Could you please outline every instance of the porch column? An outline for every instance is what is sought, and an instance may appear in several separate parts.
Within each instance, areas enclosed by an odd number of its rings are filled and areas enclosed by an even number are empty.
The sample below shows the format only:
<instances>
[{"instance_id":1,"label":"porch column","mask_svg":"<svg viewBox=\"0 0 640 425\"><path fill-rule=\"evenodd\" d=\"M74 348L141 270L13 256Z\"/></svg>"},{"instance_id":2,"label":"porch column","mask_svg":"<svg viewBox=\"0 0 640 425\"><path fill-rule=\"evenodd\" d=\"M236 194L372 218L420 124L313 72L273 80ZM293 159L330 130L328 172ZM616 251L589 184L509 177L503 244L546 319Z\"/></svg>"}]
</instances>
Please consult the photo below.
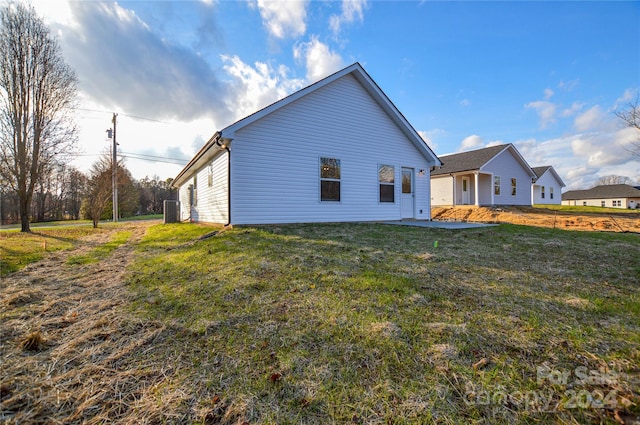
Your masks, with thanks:
<instances>
[{"instance_id":1,"label":"porch column","mask_svg":"<svg viewBox=\"0 0 640 425\"><path fill-rule=\"evenodd\" d=\"M494 188L495 183L494 178L494 174L491 174L490 177L490 184L491 202L491 206L495 205L494 197L495 193L495 186Z\"/></svg>"},{"instance_id":2,"label":"porch column","mask_svg":"<svg viewBox=\"0 0 640 425\"><path fill-rule=\"evenodd\" d=\"M453 206L455 206L457 205L456 192L456 177L452 175L451 176L453 183L452 185L453 189L453 197L452 202L453 200Z\"/></svg>"},{"instance_id":3,"label":"porch column","mask_svg":"<svg viewBox=\"0 0 640 425\"><path fill-rule=\"evenodd\" d=\"M475 206L479 206L479 184L478 180L479 178L479 174L478 172L474 172L474 188L475 192L474 203Z\"/></svg>"}]
</instances>

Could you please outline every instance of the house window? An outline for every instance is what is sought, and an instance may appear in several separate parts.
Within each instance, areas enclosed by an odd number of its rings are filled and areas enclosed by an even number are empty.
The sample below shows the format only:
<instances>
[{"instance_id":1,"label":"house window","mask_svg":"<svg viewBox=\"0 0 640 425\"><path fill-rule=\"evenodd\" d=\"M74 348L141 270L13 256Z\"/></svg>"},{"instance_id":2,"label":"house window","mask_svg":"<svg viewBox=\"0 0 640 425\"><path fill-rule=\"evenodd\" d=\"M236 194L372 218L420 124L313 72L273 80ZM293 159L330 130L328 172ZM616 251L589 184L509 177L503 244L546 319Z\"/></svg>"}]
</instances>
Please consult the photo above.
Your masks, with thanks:
<instances>
[{"instance_id":1,"label":"house window","mask_svg":"<svg viewBox=\"0 0 640 425\"><path fill-rule=\"evenodd\" d=\"M494 195L500 195L500 176L494 176Z\"/></svg>"},{"instance_id":2,"label":"house window","mask_svg":"<svg viewBox=\"0 0 640 425\"><path fill-rule=\"evenodd\" d=\"M213 162L209 164L208 169L208 187L212 187L213 185Z\"/></svg>"},{"instance_id":3,"label":"house window","mask_svg":"<svg viewBox=\"0 0 640 425\"><path fill-rule=\"evenodd\" d=\"M549 193L550 199L553 199L554 198L553 187L550 187L549 189Z\"/></svg>"},{"instance_id":4,"label":"house window","mask_svg":"<svg viewBox=\"0 0 640 425\"><path fill-rule=\"evenodd\" d=\"M543 186L541 186L541 198L544 199L545 197L545 187Z\"/></svg>"},{"instance_id":5,"label":"house window","mask_svg":"<svg viewBox=\"0 0 640 425\"><path fill-rule=\"evenodd\" d=\"M606 205L606 201L602 200L601 203L601 207L605 207Z\"/></svg>"},{"instance_id":6,"label":"house window","mask_svg":"<svg viewBox=\"0 0 640 425\"><path fill-rule=\"evenodd\" d=\"M615 207L617 206L621 206L621 201L619 200L613 200L612 202L612 206Z\"/></svg>"},{"instance_id":7,"label":"house window","mask_svg":"<svg viewBox=\"0 0 640 425\"><path fill-rule=\"evenodd\" d=\"M395 203L394 193L395 195L395 171L393 166L387 165L379 165L378 169L379 191L379 202L384 202Z\"/></svg>"},{"instance_id":8,"label":"house window","mask_svg":"<svg viewBox=\"0 0 640 425\"><path fill-rule=\"evenodd\" d=\"M583 206L587 206L587 202L585 201L583 201Z\"/></svg>"},{"instance_id":9,"label":"house window","mask_svg":"<svg viewBox=\"0 0 640 425\"><path fill-rule=\"evenodd\" d=\"M340 169L340 159L320 157L320 197L321 201L340 201L340 178L341 174Z\"/></svg>"},{"instance_id":10,"label":"house window","mask_svg":"<svg viewBox=\"0 0 640 425\"><path fill-rule=\"evenodd\" d=\"M517 187L516 182L516 178L511 178L511 194L512 196L516 196L517 191L516 189Z\"/></svg>"}]
</instances>

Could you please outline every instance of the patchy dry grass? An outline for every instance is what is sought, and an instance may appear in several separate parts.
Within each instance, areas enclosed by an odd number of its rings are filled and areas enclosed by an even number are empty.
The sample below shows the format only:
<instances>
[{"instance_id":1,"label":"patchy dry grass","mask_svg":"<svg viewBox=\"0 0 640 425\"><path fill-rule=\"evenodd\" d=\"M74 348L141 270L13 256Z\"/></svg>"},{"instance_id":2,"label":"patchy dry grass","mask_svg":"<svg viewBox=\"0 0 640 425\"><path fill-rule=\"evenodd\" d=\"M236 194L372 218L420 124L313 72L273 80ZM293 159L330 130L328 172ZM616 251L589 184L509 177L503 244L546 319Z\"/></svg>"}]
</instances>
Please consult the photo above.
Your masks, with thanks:
<instances>
[{"instance_id":1,"label":"patchy dry grass","mask_svg":"<svg viewBox=\"0 0 640 425\"><path fill-rule=\"evenodd\" d=\"M155 225L132 223L109 229L70 252L54 254L0 281L0 364L0 420L5 423L134 424L179 423L187 424L466 423L632 423L639 420L640 356L640 239L634 234L575 232L505 225L499 227L458 231L375 224L300 225L226 229L188 224ZM84 256L98 260L69 265L69 256ZM99 251L98 246L115 242L117 246Z\"/></svg>"},{"instance_id":2,"label":"patchy dry grass","mask_svg":"<svg viewBox=\"0 0 640 425\"><path fill-rule=\"evenodd\" d=\"M15 231L4 231L0 232L0 276L17 271L30 263L40 260L48 252L63 250L67 250L73 248L79 239L96 232L96 231L88 227L68 227L64 228L41 229L36 232L27 233L23 233Z\"/></svg>"},{"instance_id":3,"label":"patchy dry grass","mask_svg":"<svg viewBox=\"0 0 640 425\"><path fill-rule=\"evenodd\" d=\"M188 224L152 227L141 244L130 274L135 310L145 317L179 330L174 337L145 351L145 361L173 369L154 395L167 410L202 423L576 423L609 423L638 417L640 346L640 241L637 235L569 232L504 225L497 228L456 231L373 224L329 224L237 228L194 243L187 243L208 230Z\"/></svg>"},{"instance_id":4,"label":"patchy dry grass","mask_svg":"<svg viewBox=\"0 0 640 425\"><path fill-rule=\"evenodd\" d=\"M133 232L126 230L124 231L120 231L112 235L109 241L105 243L97 245L95 248L86 253L70 256L67 260L67 264L73 265L76 264L85 264L97 262L110 254L120 246L127 242Z\"/></svg>"}]
</instances>

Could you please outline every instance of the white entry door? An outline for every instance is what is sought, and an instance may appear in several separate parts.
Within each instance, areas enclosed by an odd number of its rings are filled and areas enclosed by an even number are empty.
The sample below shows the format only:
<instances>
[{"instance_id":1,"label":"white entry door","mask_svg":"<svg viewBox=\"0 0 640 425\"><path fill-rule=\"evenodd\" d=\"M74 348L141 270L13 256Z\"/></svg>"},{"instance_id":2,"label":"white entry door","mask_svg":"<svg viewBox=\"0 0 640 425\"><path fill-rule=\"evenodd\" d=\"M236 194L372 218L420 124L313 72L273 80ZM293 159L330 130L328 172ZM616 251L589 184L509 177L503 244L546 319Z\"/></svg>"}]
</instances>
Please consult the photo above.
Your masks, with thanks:
<instances>
[{"instance_id":1,"label":"white entry door","mask_svg":"<svg viewBox=\"0 0 640 425\"><path fill-rule=\"evenodd\" d=\"M462 204L466 205L470 204L470 196L469 187L470 181L468 177L463 177L462 180Z\"/></svg>"},{"instance_id":2,"label":"white entry door","mask_svg":"<svg viewBox=\"0 0 640 425\"><path fill-rule=\"evenodd\" d=\"M414 218L414 212L415 208L414 204L415 200L414 193L414 186L413 169L407 168L402 168L402 183L401 206L401 218Z\"/></svg>"}]
</instances>

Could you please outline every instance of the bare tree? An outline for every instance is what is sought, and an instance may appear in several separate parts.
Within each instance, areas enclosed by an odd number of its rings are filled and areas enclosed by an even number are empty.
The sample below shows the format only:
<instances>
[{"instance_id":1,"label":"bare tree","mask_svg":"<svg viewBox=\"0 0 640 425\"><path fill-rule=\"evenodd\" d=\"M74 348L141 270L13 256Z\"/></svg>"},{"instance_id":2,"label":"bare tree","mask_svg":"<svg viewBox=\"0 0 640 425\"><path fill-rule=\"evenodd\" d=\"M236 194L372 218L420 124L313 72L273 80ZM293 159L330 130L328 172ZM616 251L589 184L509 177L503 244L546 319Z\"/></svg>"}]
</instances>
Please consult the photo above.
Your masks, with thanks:
<instances>
[{"instance_id":1,"label":"bare tree","mask_svg":"<svg viewBox=\"0 0 640 425\"><path fill-rule=\"evenodd\" d=\"M94 228L97 228L100 219L105 208L109 202L112 196L111 163L110 155L105 153L92 165L87 183L86 196L85 196L83 208L85 216L92 220Z\"/></svg>"},{"instance_id":2,"label":"bare tree","mask_svg":"<svg viewBox=\"0 0 640 425\"><path fill-rule=\"evenodd\" d=\"M55 162L60 162L74 145L76 138L76 130L70 115L76 100L77 80L75 73L63 60L60 47L34 9L19 2L10 2L0 7L0 105L0 172L18 196L22 232L30 232L30 215L33 192L39 176Z\"/></svg>"},{"instance_id":3,"label":"bare tree","mask_svg":"<svg viewBox=\"0 0 640 425\"><path fill-rule=\"evenodd\" d=\"M616 109L614 113L622 122L627 127L635 129L637 134L636 138L630 142L631 146L628 150L635 156L640 156L640 94L638 94L634 100L628 102L620 109Z\"/></svg>"},{"instance_id":4,"label":"bare tree","mask_svg":"<svg viewBox=\"0 0 640 425\"><path fill-rule=\"evenodd\" d=\"M625 184L632 184L633 180L626 176L612 175L602 176L597 182L597 185L604 185Z\"/></svg>"}]
</instances>

